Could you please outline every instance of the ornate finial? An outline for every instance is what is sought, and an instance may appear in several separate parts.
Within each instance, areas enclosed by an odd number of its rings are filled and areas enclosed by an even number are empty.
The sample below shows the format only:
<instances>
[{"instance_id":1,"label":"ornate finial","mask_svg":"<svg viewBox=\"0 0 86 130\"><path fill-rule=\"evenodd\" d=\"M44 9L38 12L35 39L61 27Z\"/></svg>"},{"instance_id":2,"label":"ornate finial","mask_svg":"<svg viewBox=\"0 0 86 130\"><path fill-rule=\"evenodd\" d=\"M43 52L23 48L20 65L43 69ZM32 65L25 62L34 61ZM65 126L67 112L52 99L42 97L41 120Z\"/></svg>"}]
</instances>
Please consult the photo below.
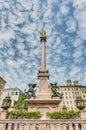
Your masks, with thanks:
<instances>
[{"instance_id":1,"label":"ornate finial","mask_svg":"<svg viewBox=\"0 0 86 130\"><path fill-rule=\"evenodd\" d=\"M41 32L41 38L40 36L41 42L44 41L46 42L46 32L44 31Z\"/></svg>"},{"instance_id":2,"label":"ornate finial","mask_svg":"<svg viewBox=\"0 0 86 130\"><path fill-rule=\"evenodd\" d=\"M44 31L41 32L41 37L46 37L46 32Z\"/></svg>"}]
</instances>

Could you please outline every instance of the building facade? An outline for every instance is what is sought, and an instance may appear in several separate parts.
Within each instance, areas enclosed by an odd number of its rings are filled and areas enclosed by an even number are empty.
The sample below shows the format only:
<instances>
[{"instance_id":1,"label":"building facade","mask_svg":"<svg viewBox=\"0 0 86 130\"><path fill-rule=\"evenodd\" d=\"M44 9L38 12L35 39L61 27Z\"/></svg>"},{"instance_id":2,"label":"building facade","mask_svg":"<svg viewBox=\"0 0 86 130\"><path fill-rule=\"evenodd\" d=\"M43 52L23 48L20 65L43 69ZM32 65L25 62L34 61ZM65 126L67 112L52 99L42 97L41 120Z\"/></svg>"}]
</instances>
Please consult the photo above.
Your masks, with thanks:
<instances>
[{"instance_id":1,"label":"building facade","mask_svg":"<svg viewBox=\"0 0 86 130\"><path fill-rule=\"evenodd\" d=\"M18 88L7 88L3 90L2 98L1 103L2 104L4 98L9 95L11 99L11 108L13 108L15 101L18 101L21 96L21 95L23 92Z\"/></svg>"},{"instance_id":2,"label":"building facade","mask_svg":"<svg viewBox=\"0 0 86 130\"><path fill-rule=\"evenodd\" d=\"M1 76L0 78L0 103L1 101L2 95L6 82Z\"/></svg>"},{"instance_id":3,"label":"building facade","mask_svg":"<svg viewBox=\"0 0 86 130\"><path fill-rule=\"evenodd\" d=\"M83 97L81 98L85 100L85 106L86 104L86 86L79 85L78 81L74 81L72 84L71 80L67 80L66 83L66 85L62 86L58 86L57 91L64 94L63 95L62 101L59 106L61 111L62 110L63 110L64 107L68 109L66 110L76 110L74 111L78 110L75 102L76 98L76 97L80 97L78 96ZM86 106L85 109L86 111Z\"/></svg>"}]
</instances>

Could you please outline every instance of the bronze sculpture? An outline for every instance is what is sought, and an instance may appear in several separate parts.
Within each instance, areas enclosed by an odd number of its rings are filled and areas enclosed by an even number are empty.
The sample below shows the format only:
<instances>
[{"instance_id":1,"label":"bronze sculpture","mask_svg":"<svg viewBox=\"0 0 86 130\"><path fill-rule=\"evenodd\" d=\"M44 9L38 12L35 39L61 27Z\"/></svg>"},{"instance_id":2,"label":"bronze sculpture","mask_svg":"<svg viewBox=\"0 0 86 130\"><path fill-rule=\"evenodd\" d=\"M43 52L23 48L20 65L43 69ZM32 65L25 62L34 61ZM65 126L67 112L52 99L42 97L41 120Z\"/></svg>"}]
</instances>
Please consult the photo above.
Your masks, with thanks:
<instances>
[{"instance_id":1,"label":"bronze sculpture","mask_svg":"<svg viewBox=\"0 0 86 130\"><path fill-rule=\"evenodd\" d=\"M31 99L29 98L34 97L35 98L36 97L35 92L36 94L36 89L35 89L37 84L28 84L29 90L26 91L25 89L26 98Z\"/></svg>"},{"instance_id":2,"label":"bronze sculpture","mask_svg":"<svg viewBox=\"0 0 86 130\"><path fill-rule=\"evenodd\" d=\"M62 98L63 94L58 92L57 91L57 83L52 84L51 82L50 84L51 86L50 87L52 92L52 96L50 97L54 98L52 97L57 97Z\"/></svg>"}]
</instances>

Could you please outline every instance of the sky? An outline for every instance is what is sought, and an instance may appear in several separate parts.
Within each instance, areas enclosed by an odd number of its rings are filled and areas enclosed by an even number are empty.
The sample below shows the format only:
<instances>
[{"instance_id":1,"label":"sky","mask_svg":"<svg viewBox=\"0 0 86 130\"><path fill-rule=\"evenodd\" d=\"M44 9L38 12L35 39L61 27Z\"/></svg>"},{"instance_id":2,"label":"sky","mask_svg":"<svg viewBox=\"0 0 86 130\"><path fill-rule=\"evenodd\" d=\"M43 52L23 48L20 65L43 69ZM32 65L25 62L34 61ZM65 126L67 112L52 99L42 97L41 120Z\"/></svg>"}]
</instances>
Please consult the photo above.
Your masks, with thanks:
<instances>
[{"instance_id":1,"label":"sky","mask_svg":"<svg viewBox=\"0 0 86 130\"><path fill-rule=\"evenodd\" d=\"M23 90L27 87L29 83L37 83L38 85L38 79L37 75L39 70L40 70L41 64L41 53L40 32L43 30L47 31L46 32L47 37L46 48L46 63L47 69L49 72L49 83L53 83L57 82L59 86L60 85L64 85L66 84L66 80L71 79L72 81L77 80L78 80L80 85L86 85L86 0L0 0L0 76L7 82L5 86L5 87L9 88L10 87L17 87Z\"/></svg>"}]
</instances>

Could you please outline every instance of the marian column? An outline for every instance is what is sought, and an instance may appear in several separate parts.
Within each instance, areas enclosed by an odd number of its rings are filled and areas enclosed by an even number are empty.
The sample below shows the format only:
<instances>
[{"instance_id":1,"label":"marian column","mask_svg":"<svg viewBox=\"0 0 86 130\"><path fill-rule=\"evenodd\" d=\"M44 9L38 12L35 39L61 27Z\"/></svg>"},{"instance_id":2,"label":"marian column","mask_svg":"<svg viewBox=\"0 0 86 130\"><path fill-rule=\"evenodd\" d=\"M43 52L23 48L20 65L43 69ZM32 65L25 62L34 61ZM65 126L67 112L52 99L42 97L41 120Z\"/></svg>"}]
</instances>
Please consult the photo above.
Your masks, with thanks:
<instances>
[{"instance_id":1,"label":"marian column","mask_svg":"<svg viewBox=\"0 0 86 130\"><path fill-rule=\"evenodd\" d=\"M43 31L41 33L40 39L42 48L41 57L41 68L38 73L39 85L39 87L38 96L36 97L41 98L46 98L50 97L50 95L48 91L48 83L49 75L47 70L46 69L46 33L47 32Z\"/></svg>"},{"instance_id":2,"label":"marian column","mask_svg":"<svg viewBox=\"0 0 86 130\"><path fill-rule=\"evenodd\" d=\"M56 111L59 110L58 106L61 101L62 100L58 98L60 97L53 97L53 99L49 90L49 86L48 82L49 76L48 71L46 69L46 33L47 32L43 31L42 30L40 38L42 50L41 48L42 52L41 50L41 67L38 73L39 84L38 87L39 87L38 89L38 93L35 98L33 97L29 98L31 99L26 99L26 101L29 105L28 106L28 111L40 111L42 113L43 117L42 116L43 120L46 118L46 112L52 111Z\"/></svg>"}]
</instances>

